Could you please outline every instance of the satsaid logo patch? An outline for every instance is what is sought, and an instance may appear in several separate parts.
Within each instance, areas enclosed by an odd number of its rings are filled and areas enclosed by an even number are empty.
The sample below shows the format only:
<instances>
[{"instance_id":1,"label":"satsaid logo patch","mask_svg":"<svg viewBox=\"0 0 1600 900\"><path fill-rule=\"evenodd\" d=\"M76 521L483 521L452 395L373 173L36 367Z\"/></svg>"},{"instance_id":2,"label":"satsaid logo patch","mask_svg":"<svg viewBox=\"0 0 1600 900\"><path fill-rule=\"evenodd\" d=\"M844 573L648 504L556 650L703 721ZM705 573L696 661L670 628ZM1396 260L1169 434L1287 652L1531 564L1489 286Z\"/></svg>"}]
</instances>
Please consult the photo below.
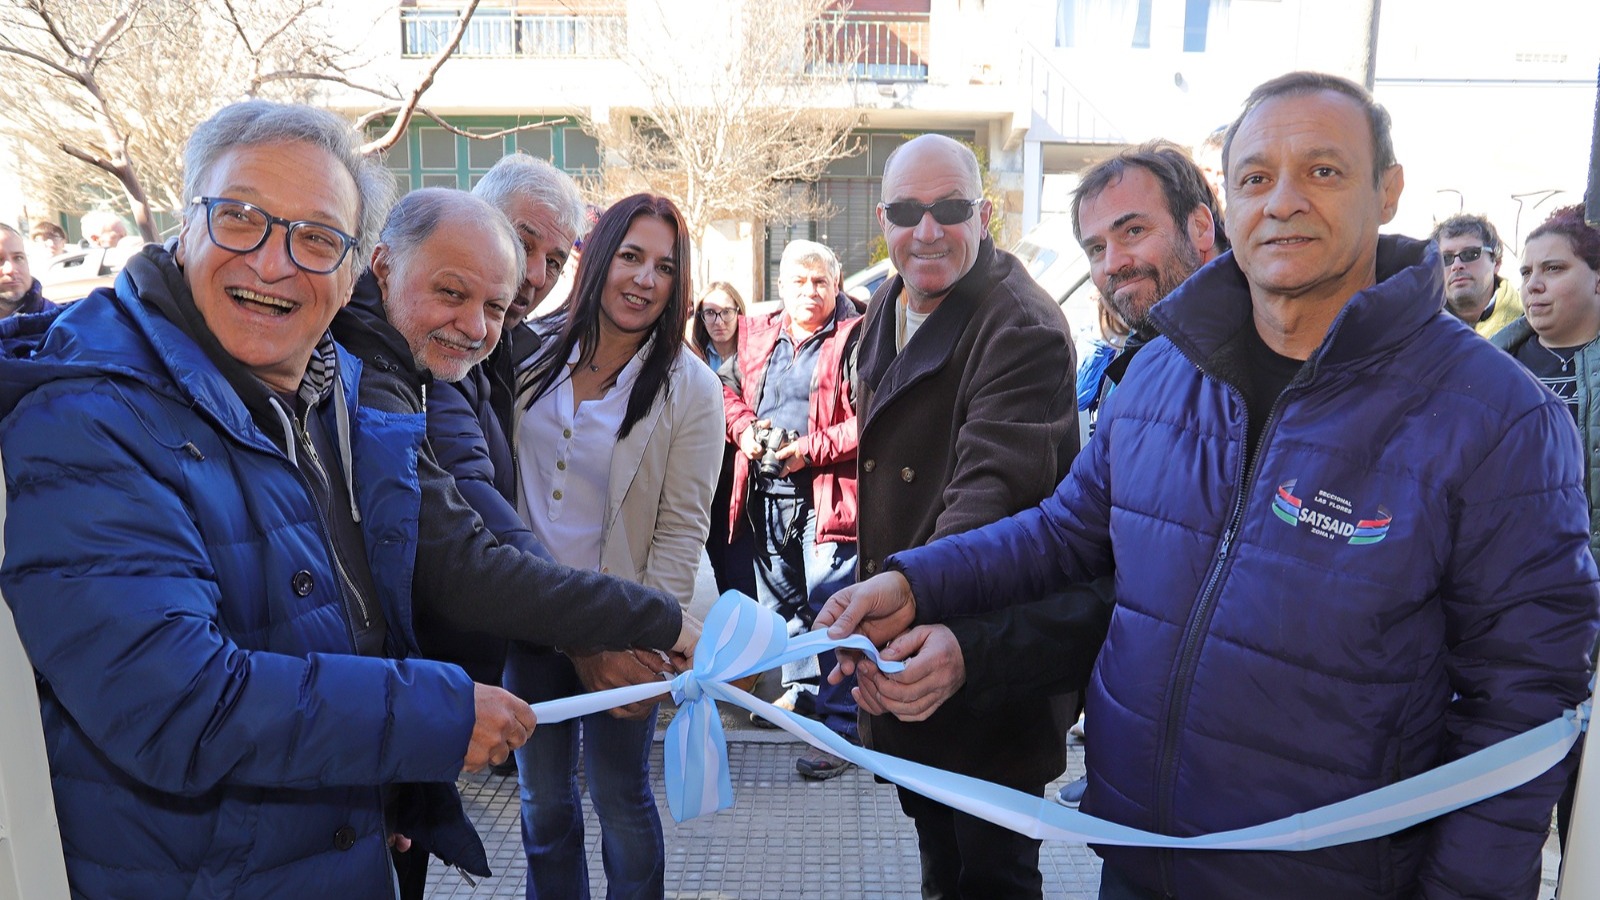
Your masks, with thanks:
<instances>
[{"instance_id":1,"label":"satsaid logo patch","mask_svg":"<svg viewBox=\"0 0 1600 900\"><path fill-rule=\"evenodd\" d=\"M1303 498L1294 494L1298 479L1289 479L1278 486L1273 503L1273 511L1280 519L1294 527L1307 526L1312 534L1330 540L1342 540L1351 545L1373 544L1382 541L1387 535L1392 519L1391 513L1382 505L1377 506L1375 517L1362 518L1355 514L1353 504L1345 498L1324 490L1319 490Z\"/></svg>"}]
</instances>

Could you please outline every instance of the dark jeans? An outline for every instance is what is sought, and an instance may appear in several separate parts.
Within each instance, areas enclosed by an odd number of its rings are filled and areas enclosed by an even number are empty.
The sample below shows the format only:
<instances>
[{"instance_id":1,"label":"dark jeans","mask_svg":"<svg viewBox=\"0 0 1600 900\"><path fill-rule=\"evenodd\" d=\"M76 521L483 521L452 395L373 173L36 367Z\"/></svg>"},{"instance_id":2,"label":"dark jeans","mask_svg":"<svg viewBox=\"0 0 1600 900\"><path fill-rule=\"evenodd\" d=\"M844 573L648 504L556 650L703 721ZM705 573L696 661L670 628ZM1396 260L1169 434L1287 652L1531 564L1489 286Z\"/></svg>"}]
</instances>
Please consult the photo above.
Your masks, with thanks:
<instances>
[{"instance_id":1,"label":"dark jeans","mask_svg":"<svg viewBox=\"0 0 1600 900\"><path fill-rule=\"evenodd\" d=\"M832 594L855 581L856 543L816 543L816 515L810 496L784 497L751 492L748 510L755 541L756 598L763 607L776 611L787 623L790 637L805 633ZM814 714L831 730L854 741L857 735L857 707L850 693L855 683L853 676L838 685L829 684L824 676L835 666L835 653L829 650L815 657L784 665L782 675L784 684L814 695Z\"/></svg>"},{"instance_id":2,"label":"dark jeans","mask_svg":"<svg viewBox=\"0 0 1600 900\"><path fill-rule=\"evenodd\" d=\"M429 862L428 851L415 847L402 854L391 847L390 851L395 870L395 879L399 900L423 900L426 892L427 871Z\"/></svg>"},{"instance_id":3,"label":"dark jeans","mask_svg":"<svg viewBox=\"0 0 1600 900\"><path fill-rule=\"evenodd\" d=\"M602 712L562 723L538 725L528 743L516 751L521 792L523 848L528 861L527 900L587 900L590 896L577 772L580 748L590 796L601 826L601 848L609 898L660 898L664 896L664 843L660 817L650 784L648 759L657 716L654 709L644 721L624 721ZM505 687L530 703L569 696L584 690L569 659L557 652L532 650L512 644L505 671Z\"/></svg>"},{"instance_id":4,"label":"dark jeans","mask_svg":"<svg viewBox=\"0 0 1600 900\"><path fill-rule=\"evenodd\" d=\"M1116 870L1108 866L1102 866L1099 894L1099 900L1167 900L1161 891L1150 891L1131 882Z\"/></svg>"},{"instance_id":5,"label":"dark jeans","mask_svg":"<svg viewBox=\"0 0 1600 900\"><path fill-rule=\"evenodd\" d=\"M1007 900L1014 898L1042 899L1042 878L1038 864L1041 842L969 815L902 788L897 788L903 811L912 818L917 830L922 872L922 898L929 900ZM1034 793L1043 793L1043 783Z\"/></svg>"},{"instance_id":6,"label":"dark jeans","mask_svg":"<svg viewBox=\"0 0 1600 900\"><path fill-rule=\"evenodd\" d=\"M728 540L733 471L735 465L747 465L748 461L730 444L725 444L722 468L711 505L711 526L705 546L707 557L713 572L719 594L731 590L735 590L753 598L756 592L752 536L747 529L732 541Z\"/></svg>"}]
</instances>

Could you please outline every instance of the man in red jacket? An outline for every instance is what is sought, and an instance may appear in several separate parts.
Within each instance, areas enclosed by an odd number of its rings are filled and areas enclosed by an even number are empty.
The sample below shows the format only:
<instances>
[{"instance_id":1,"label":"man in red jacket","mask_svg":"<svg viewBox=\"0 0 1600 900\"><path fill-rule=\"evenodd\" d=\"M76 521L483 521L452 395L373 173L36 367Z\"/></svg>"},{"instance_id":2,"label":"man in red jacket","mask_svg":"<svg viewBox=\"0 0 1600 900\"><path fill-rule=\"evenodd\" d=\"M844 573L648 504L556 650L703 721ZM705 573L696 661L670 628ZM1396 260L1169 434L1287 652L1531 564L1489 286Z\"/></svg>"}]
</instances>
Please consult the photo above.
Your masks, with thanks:
<instances>
[{"instance_id":1,"label":"man in red jacket","mask_svg":"<svg viewBox=\"0 0 1600 900\"><path fill-rule=\"evenodd\" d=\"M764 318L747 318L740 324L737 356L723 367L727 432L746 458L735 470L729 521L732 538L748 523L754 534L757 600L786 618L792 635L803 633L831 594L853 581L856 558L856 417L852 390L855 335L861 316L853 301L839 292L840 264L829 247L799 239L787 245L779 266L778 290L784 307ZM856 741L856 707L847 684L821 684L820 673L834 667L831 652L820 660L810 659L784 666L785 705L816 718L847 739ZM831 754L819 753L796 760L800 775L821 781L841 773L849 764Z\"/></svg>"}]
</instances>

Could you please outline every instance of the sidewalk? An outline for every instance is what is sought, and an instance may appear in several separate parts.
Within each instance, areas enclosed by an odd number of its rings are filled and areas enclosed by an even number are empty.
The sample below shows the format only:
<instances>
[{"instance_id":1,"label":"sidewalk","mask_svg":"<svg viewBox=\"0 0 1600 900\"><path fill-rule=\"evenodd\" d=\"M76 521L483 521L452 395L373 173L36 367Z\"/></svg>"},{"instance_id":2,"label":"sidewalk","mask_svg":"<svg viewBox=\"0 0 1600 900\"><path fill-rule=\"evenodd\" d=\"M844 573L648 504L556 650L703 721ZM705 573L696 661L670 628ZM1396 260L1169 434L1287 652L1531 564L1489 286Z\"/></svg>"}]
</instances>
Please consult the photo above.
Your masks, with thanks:
<instances>
[{"instance_id":1,"label":"sidewalk","mask_svg":"<svg viewBox=\"0 0 1600 900\"><path fill-rule=\"evenodd\" d=\"M658 740L652 752L651 772L663 823L666 851L666 897L678 900L812 900L819 897L915 900L920 897L918 856L914 829L900 811L894 789L856 767L826 782L809 782L794 773L794 759L805 747L783 732L753 729L746 722L729 730L729 755L735 807L678 825L668 814L661 776L661 745ZM516 779L476 774L459 781L468 812L482 834L495 875L472 888L458 873L435 862L430 871L429 898L523 898L526 870L520 849ZM1098 892L1099 859L1084 846L1046 843L1040 856L1046 897L1093 900ZM597 821L585 795L586 847L594 897L605 896ZM1082 770L1081 744L1068 748L1074 775ZM726 711L725 724L745 717Z\"/></svg>"}]
</instances>

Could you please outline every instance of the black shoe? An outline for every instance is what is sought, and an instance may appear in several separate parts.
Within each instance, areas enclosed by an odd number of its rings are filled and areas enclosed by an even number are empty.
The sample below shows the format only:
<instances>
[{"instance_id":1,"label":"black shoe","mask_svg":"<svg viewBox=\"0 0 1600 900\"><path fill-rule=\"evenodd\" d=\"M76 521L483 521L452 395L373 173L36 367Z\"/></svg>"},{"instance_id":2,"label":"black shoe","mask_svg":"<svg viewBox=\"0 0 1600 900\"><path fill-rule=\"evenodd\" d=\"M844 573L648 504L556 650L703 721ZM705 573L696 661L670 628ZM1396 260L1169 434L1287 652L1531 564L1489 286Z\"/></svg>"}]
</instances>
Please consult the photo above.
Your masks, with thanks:
<instances>
[{"instance_id":1,"label":"black shoe","mask_svg":"<svg viewBox=\"0 0 1600 900\"><path fill-rule=\"evenodd\" d=\"M796 762L796 770L803 777L813 780L827 780L835 777L855 764L825 751L818 751L811 755L799 757Z\"/></svg>"},{"instance_id":2,"label":"black shoe","mask_svg":"<svg viewBox=\"0 0 1600 900\"><path fill-rule=\"evenodd\" d=\"M503 762L491 765L489 769L492 774L501 777L516 777L518 772L516 758L513 753Z\"/></svg>"}]
</instances>

